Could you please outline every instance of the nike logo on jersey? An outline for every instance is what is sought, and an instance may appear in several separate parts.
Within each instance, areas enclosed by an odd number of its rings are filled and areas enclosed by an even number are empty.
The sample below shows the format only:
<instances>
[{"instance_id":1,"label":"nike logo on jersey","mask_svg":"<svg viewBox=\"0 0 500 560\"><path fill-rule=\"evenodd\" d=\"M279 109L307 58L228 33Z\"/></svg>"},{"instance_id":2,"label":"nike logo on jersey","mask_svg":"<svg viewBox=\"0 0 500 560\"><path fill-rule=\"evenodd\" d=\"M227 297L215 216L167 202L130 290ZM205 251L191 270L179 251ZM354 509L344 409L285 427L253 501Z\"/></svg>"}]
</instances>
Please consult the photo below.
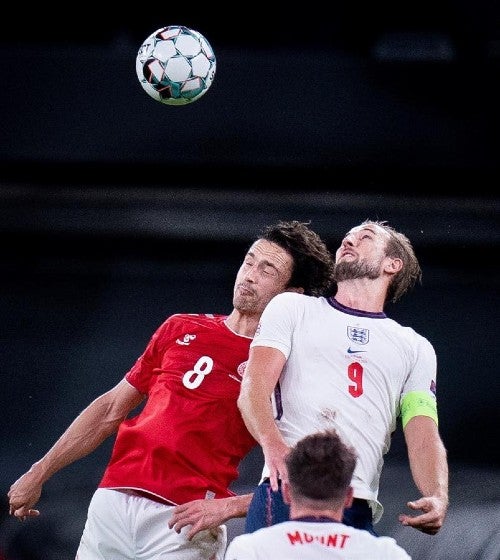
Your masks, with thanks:
<instances>
[{"instance_id":1,"label":"nike logo on jersey","mask_svg":"<svg viewBox=\"0 0 500 560\"><path fill-rule=\"evenodd\" d=\"M189 345L191 341L195 340L196 339L196 335L195 335L188 334L184 335L183 339L178 338L176 341L177 344L182 345Z\"/></svg>"},{"instance_id":2,"label":"nike logo on jersey","mask_svg":"<svg viewBox=\"0 0 500 560\"><path fill-rule=\"evenodd\" d=\"M364 350L359 350L351 349L351 347L350 346L347 350L347 353L350 354L357 354L355 353L367 352Z\"/></svg>"}]
</instances>

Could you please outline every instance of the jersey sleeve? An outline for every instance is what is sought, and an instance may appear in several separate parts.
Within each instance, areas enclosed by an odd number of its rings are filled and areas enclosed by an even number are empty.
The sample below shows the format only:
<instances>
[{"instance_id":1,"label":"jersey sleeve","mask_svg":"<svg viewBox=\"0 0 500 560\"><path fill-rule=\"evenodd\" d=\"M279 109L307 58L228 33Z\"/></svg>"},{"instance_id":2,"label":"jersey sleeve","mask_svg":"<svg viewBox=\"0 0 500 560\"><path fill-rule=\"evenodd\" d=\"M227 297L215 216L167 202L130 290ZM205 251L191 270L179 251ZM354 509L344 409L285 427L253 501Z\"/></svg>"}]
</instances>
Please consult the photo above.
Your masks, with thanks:
<instances>
[{"instance_id":1,"label":"jersey sleeve","mask_svg":"<svg viewBox=\"0 0 500 560\"><path fill-rule=\"evenodd\" d=\"M408 422L412 417L422 415L431 417L438 425L436 380L437 378L437 360L435 350L429 341L425 338L413 332L415 338L412 342L415 351L413 367L404 385L400 400L400 411L403 427L405 427Z\"/></svg>"},{"instance_id":2,"label":"jersey sleeve","mask_svg":"<svg viewBox=\"0 0 500 560\"><path fill-rule=\"evenodd\" d=\"M436 396L437 361L435 350L429 341L422 336L412 331L414 339L410 342L413 352L411 370L404 384L402 392L402 397L409 392L420 391L426 392L430 395Z\"/></svg>"},{"instance_id":3,"label":"jersey sleeve","mask_svg":"<svg viewBox=\"0 0 500 560\"><path fill-rule=\"evenodd\" d=\"M144 394L148 394L151 386L154 382L158 371L161 365L161 350L160 346L165 343L165 340L168 336L169 327L171 322L171 318L169 318L155 331L148 343L142 355L138 358L133 366L125 376L126 380L139 391Z\"/></svg>"},{"instance_id":4,"label":"jersey sleeve","mask_svg":"<svg viewBox=\"0 0 500 560\"><path fill-rule=\"evenodd\" d=\"M261 346L265 346L277 349L283 353L286 359L289 357L294 326L297 322L295 318L297 314L297 306L301 297L306 297L299 294L291 292L285 292L275 296L268 304L263 313L255 336L250 347Z\"/></svg>"}]
</instances>

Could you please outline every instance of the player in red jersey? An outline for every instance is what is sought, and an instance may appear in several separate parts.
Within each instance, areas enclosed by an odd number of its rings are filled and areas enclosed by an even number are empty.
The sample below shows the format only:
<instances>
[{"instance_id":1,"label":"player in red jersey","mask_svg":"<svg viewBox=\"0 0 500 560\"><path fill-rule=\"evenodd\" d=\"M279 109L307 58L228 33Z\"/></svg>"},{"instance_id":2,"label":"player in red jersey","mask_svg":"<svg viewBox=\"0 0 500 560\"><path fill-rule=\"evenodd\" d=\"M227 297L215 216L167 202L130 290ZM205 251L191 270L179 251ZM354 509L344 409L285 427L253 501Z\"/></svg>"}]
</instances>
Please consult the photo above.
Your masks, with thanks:
<instances>
[{"instance_id":1,"label":"player in red jersey","mask_svg":"<svg viewBox=\"0 0 500 560\"><path fill-rule=\"evenodd\" d=\"M144 560L168 556L177 560L222 559L227 543L225 527L221 525L198 532L193 538L184 530L178 532L168 526L175 505L198 499L223 499L235 496L228 488L238 475L237 465L256 443L245 427L236 403L251 341L263 309L273 296L284 290L319 295L328 289L334 261L326 246L306 224L292 220L267 227L249 249L237 274L233 294L233 311L228 315L176 314L166 319L153 335L144 352L125 376L116 386L93 401L72 423L46 454L13 484L8 493L11 515L23 519L40 514L34 507L40 497L44 483L59 470L90 453L112 434L116 433L112 455L89 506L87 519L76 557L80 560L119 558L140 558ZM251 499L249 495L226 500L229 507L226 519L244 514ZM145 400L144 406L137 414L130 414Z\"/></svg>"}]
</instances>

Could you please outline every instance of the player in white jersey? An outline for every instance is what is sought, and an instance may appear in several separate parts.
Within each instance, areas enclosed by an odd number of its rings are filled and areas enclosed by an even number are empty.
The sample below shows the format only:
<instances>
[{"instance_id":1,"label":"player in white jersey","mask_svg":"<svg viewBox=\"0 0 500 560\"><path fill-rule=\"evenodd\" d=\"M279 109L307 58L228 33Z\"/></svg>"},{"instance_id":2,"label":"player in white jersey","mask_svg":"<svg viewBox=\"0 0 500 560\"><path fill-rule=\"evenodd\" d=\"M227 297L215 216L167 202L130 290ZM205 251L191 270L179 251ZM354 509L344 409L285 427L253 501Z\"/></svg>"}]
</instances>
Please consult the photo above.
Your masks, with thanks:
<instances>
[{"instance_id":1,"label":"player in white jersey","mask_svg":"<svg viewBox=\"0 0 500 560\"><path fill-rule=\"evenodd\" d=\"M421 270L409 239L383 222L366 221L348 232L337 251L334 278L337 288L334 297L310 297L298 294L276 295L266 307L253 341L238 403L247 427L262 447L265 460L263 479L254 493L247 516L246 527L247 532L288 519L288 510L281 497L279 482L288 480L285 457L290 447L303 436L331 426L358 452L359 460L352 482L354 493L353 508L346 509L344 519L347 524L374 532L373 525L383 513L378 498L380 473L399 416L403 427L412 475L421 497L406 504L416 515L400 514L399 522L433 535L442 527L448 506L448 469L446 451L439 434L436 395L436 355L430 342L410 328L402 326L387 317L383 310L387 301L396 301L421 278Z\"/></svg>"},{"instance_id":2,"label":"player in white jersey","mask_svg":"<svg viewBox=\"0 0 500 560\"><path fill-rule=\"evenodd\" d=\"M286 457L288 480L282 486L284 499L290 506L290 520L235 537L228 547L224 560L266 560L272 555L273 560L366 560L410 560L410 556L391 537L377 537L364 530L354 528L341 522L344 509L351 505L353 493L351 482L356 462L356 454L353 448L344 443L335 430L330 429L308 435L298 441Z\"/></svg>"}]
</instances>

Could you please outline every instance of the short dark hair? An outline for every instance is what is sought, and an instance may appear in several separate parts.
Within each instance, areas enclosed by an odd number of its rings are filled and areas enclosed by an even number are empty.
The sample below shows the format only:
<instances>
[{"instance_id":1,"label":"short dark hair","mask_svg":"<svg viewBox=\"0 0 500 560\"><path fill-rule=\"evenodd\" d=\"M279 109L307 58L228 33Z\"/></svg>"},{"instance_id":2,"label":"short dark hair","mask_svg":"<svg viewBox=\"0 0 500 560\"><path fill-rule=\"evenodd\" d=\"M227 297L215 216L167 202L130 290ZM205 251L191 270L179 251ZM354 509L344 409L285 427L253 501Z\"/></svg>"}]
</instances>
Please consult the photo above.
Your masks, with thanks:
<instances>
[{"instance_id":1,"label":"short dark hair","mask_svg":"<svg viewBox=\"0 0 500 560\"><path fill-rule=\"evenodd\" d=\"M265 227L260 238L276 244L286 250L293 257L293 267L291 277L287 288L302 287L305 294L315 296L328 295L331 290L332 278L334 267L334 258L320 236L309 228L309 222L292 221L279 221L277 224Z\"/></svg>"},{"instance_id":2,"label":"short dark hair","mask_svg":"<svg viewBox=\"0 0 500 560\"><path fill-rule=\"evenodd\" d=\"M294 500L304 503L306 500L311 507L311 501L320 502L319 507L333 504L338 507L343 505L352 477L356 462L356 454L353 448L343 442L335 430L331 429L308 435L297 442L287 455L286 460L291 495Z\"/></svg>"}]
</instances>

